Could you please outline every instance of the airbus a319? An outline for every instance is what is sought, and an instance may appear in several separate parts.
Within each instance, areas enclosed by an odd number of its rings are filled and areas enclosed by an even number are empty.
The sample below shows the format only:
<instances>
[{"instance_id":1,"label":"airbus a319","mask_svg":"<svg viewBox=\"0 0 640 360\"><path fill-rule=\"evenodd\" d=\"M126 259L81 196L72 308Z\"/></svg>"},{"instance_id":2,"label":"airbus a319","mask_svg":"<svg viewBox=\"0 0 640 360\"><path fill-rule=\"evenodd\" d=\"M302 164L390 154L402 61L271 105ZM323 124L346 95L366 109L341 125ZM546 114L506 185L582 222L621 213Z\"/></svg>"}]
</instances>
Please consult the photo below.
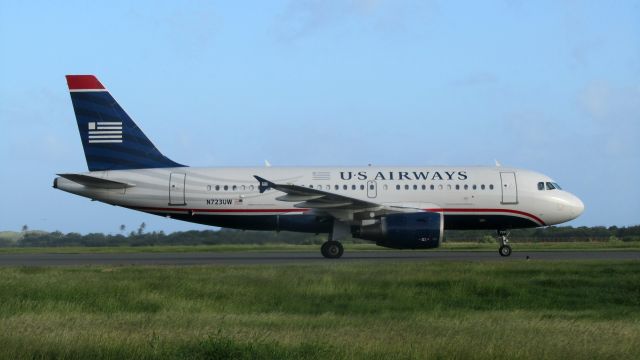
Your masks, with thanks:
<instances>
[{"instance_id":1,"label":"airbus a319","mask_svg":"<svg viewBox=\"0 0 640 360\"><path fill-rule=\"evenodd\" d=\"M196 223L236 229L328 233L327 241L320 248L325 258L340 258L343 253L342 239L350 236L374 242L380 246L398 249L427 249L440 247L445 230L490 229L497 231L500 255L509 256L512 250L508 242L508 231L512 229L540 227L558 224L574 219L584 211L584 205L579 198L563 189L550 177L534 171L498 166L332 167L226 167L196 168L177 163L161 153L120 106L94 75L67 75L67 81L89 172L60 174L54 181L54 188L106 203L165 217Z\"/></svg>"}]
</instances>

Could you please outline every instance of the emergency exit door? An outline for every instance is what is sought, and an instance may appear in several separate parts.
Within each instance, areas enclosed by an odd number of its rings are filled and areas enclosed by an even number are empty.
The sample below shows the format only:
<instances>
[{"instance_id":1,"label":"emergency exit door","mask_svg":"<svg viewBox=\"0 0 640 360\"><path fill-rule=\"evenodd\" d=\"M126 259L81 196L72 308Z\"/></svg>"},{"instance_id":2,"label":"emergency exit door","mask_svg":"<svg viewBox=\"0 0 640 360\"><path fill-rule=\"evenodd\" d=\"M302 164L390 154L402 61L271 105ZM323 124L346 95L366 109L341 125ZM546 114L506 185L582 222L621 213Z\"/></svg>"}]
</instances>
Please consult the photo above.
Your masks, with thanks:
<instances>
[{"instance_id":1,"label":"emergency exit door","mask_svg":"<svg viewBox=\"0 0 640 360\"><path fill-rule=\"evenodd\" d=\"M186 174L180 173L170 173L169 196L169 205L186 205L185 200L185 188Z\"/></svg>"},{"instance_id":2,"label":"emergency exit door","mask_svg":"<svg viewBox=\"0 0 640 360\"><path fill-rule=\"evenodd\" d=\"M517 189L516 176L514 172L501 172L500 175L501 180L502 200L502 204L517 204L518 202Z\"/></svg>"}]
</instances>

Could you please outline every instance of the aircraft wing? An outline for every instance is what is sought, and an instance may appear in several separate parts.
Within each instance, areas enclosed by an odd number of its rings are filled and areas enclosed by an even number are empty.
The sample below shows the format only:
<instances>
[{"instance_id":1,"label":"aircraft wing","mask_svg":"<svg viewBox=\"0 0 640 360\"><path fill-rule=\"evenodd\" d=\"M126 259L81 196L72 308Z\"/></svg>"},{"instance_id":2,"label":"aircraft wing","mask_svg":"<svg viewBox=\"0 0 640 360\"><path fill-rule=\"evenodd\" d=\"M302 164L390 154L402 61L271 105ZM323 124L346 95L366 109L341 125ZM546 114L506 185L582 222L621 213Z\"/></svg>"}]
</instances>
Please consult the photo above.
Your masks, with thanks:
<instances>
[{"instance_id":1,"label":"aircraft wing","mask_svg":"<svg viewBox=\"0 0 640 360\"><path fill-rule=\"evenodd\" d=\"M354 198L338 194L291 184L277 184L258 176L253 175L259 182L259 191L262 193L269 189L274 189L285 193L285 195L275 198L280 201L297 202L293 207L302 208L309 208L323 210L339 209L352 210L379 209L385 207L381 204Z\"/></svg>"}]
</instances>

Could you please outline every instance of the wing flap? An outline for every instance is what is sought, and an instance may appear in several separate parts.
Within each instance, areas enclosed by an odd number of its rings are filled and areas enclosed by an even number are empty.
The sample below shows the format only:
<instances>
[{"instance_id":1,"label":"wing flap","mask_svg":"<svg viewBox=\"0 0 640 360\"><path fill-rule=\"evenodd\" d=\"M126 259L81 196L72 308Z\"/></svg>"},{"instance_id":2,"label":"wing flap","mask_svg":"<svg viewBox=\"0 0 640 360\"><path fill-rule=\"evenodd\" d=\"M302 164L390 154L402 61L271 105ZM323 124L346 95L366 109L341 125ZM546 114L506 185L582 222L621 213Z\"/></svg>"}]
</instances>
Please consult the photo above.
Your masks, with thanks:
<instances>
[{"instance_id":1,"label":"wing flap","mask_svg":"<svg viewBox=\"0 0 640 360\"><path fill-rule=\"evenodd\" d=\"M276 200L283 201L292 202L296 202L312 200L318 199L323 197L323 195L297 195L287 194L276 198Z\"/></svg>"},{"instance_id":2,"label":"wing flap","mask_svg":"<svg viewBox=\"0 0 640 360\"><path fill-rule=\"evenodd\" d=\"M294 207L299 208L313 208L322 209L339 208L348 207L353 205L353 203L349 201L341 202L330 202L310 201L306 201L301 203L295 204Z\"/></svg>"}]
</instances>

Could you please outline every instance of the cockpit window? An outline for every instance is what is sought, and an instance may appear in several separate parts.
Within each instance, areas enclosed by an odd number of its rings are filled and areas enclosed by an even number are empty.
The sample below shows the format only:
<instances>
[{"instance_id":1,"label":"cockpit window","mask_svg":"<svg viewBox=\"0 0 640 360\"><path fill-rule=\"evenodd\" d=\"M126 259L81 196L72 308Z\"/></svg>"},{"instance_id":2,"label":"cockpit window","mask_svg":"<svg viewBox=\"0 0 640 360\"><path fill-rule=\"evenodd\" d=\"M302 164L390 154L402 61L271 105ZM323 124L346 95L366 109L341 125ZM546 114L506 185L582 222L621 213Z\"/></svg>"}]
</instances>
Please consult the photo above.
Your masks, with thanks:
<instances>
[{"instance_id":1,"label":"cockpit window","mask_svg":"<svg viewBox=\"0 0 640 360\"><path fill-rule=\"evenodd\" d=\"M546 182L546 186L547 190L551 190L555 189L554 185L550 182Z\"/></svg>"},{"instance_id":2,"label":"cockpit window","mask_svg":"<svg viewBox=\"0 0 640 360\"><path fill-rule=\"evenodd\" d=\"M543 190L545 189L545 185L544 182L539 182L537 185L538 190Z\"/></svg>"},{"instance_id":3,"label":"cockpit window","mask_svg":"<svg viewBox=\"0 0 640 360\"><path fill-rule=\"evenodd\" d=\"M559 190L563 190L562 189L558 184L554 182L555 183L552 183L555 188Z\"/></svg>"}]
</instances>

